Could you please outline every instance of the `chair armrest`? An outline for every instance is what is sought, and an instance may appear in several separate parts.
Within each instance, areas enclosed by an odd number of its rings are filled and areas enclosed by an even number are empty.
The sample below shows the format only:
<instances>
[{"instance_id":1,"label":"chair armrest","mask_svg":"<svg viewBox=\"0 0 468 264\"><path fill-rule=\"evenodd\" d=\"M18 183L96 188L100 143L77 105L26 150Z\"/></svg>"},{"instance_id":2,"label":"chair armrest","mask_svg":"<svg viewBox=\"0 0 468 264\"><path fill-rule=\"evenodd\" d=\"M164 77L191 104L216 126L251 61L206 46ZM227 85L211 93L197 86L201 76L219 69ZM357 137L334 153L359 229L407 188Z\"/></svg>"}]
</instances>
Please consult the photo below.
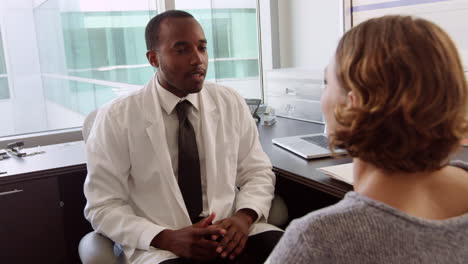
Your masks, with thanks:
<instances>
[{"instance_id":1,"label":"chair armrest","mask_svg":"<svg viewBox=\"0 0 468 264\"><path fill-rule=\"evenodd\" d=\"M116 263L117 257L114 253L114 242L108 238L95 232L90 232L82 238L79 244L79 254L82 264L99 264Z\"/></svg>"},{"instance_id":2,"label":"chair armrest","mask_svg":"<svg viewBox=\"0 0 468 264\"><path fill-rule=\"evenodd\" d=\"M283 198L278 195L275 194L270 210L269 215L267 222L278 227L282 227L283 226L287 223L288 219L288 209L286 204Z\"/></svg>"}]
</instances>

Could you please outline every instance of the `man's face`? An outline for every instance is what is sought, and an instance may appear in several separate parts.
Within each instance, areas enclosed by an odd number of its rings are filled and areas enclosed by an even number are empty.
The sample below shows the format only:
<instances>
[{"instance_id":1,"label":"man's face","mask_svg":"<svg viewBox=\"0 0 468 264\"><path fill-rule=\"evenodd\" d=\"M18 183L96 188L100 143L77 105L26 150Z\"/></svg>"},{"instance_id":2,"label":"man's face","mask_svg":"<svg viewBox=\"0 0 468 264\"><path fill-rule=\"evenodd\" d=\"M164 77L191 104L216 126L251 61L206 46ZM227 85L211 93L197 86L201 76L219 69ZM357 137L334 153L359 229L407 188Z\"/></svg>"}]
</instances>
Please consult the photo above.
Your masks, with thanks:
<instances>
[{"instance_id":1,"label":"man's face","mask_svg":"<svg viewBox=\"0 0 468 264\"><path fill-rule=\"evenodd\" d=\"M208 58L206 46L206 40L202 29L198 22L192 18L167 18L160 24L159 41L155 51L147 51L147 58L153 66L158 67L158 80L163 87L174 94L179 97L184 97L191 93L198 93L202 89L207 70L208 62Z\"/></svg>"}]
</instances>

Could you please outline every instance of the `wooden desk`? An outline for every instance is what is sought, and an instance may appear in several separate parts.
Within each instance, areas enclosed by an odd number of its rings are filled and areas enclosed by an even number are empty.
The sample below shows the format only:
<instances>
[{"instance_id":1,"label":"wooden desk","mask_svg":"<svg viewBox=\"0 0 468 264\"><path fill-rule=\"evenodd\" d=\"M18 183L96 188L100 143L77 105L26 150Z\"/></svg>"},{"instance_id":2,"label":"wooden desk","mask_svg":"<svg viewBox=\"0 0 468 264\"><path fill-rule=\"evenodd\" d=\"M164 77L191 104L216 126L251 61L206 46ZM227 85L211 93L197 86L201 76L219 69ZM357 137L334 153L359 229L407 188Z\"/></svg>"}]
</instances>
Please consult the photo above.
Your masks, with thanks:
<instances>
[{"instance_id":1,"label":"wooden desk","mask_svg":"<svg viewBox=\"0 0 468 264\"><path fill-rule=\"evenodd\" d=\"M39 150L45 150L44 154L20 158L13 157L0 161L0 171L8 171L0 176L0 263L79 263L78 250L78 243L83 236L92 230L91 226L84 218L83 211L85 204L85 198L83 192L83 185L86 175L85 154L83 141L41 147L26 150L27 153Z\"/></svg>"}]
</instances>

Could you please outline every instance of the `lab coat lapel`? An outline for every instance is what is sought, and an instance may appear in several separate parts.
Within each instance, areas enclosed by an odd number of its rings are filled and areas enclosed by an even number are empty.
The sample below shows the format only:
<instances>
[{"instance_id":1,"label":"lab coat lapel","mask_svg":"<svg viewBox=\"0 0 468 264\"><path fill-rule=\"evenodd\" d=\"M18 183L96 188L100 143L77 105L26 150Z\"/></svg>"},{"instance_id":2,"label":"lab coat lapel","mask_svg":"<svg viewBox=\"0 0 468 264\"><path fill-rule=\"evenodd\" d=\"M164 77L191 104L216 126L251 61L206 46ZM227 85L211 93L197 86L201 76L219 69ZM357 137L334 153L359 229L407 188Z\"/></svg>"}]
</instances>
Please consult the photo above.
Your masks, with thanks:
<instances>
[{"instance_id":1,"label":"lab coat lapel","mask_svg":"<svg viewBox=\"0 0 468 264\"><path fill-rule=\"evenodd\" d=\"M210 94L204 89L200 92L201 112L201 130L203 138L204 143L205 157L206 177L207 183L207 198L210 212L216 211L212 206L211 202L214 197L216 189L218 179L217 174L217 169L216 142L218 142L217 135L218 124L219 118L219 112Z\"/></svg>"},{"instance_id":2,"label":"lab coat lapel","mask_svg":"<svg viewBox=\"0 0 468 264\"><path fill-rule=\"evenodd\" d=\"M144 114L145 118L150 124L146 129L146 131L156 154L155 156L155 164L167 182L167 186L160 186L163 188L171 188L171 192L175 197L164 197L178 202L178 204L183 210L189 223L191 223L185 204L172 168L172 164L168 148L165 127L158 96L155 84L156 73L153 79L147 86L146 96L144 98L144 104L143 108L145 112Z\"/></svg>"}]
</instances>

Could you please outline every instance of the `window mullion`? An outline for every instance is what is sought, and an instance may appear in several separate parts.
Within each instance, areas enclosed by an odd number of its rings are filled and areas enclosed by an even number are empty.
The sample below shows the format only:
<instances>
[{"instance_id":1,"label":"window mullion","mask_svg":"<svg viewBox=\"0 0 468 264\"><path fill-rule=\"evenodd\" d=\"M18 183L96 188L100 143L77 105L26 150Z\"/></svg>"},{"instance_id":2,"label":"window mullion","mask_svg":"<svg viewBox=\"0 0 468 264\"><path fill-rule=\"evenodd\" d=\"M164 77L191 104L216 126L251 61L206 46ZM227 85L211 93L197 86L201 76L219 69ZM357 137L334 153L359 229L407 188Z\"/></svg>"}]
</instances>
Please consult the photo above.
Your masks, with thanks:
<instances>
[{"instance_id":1,"label":"window mullion","mask_svg":"<svg viewBox=\"0 0 468 264\"><path fill-rule=\"evenodd\" d=\"M157 1L157 5L158 13L161 13L165 11L175 9L175 0L155 0Z\"/></svg>"}]
</instances>

